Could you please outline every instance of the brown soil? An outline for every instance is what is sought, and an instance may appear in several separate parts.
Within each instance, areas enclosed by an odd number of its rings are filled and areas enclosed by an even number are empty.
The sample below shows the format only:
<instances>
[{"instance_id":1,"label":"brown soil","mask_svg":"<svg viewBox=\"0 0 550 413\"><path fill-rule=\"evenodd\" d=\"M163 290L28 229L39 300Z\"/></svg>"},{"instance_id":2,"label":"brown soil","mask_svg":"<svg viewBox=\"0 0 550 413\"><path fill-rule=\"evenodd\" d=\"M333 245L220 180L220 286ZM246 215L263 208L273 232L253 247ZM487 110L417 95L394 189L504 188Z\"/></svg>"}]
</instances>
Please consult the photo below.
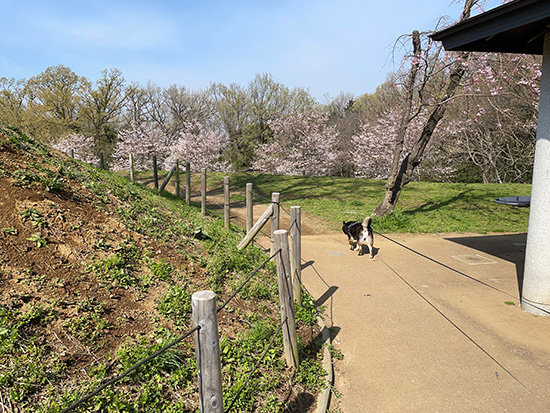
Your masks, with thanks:
<instances>
[{"instance_id":1,"label":"brown soil","mask_svg":"<svg viewBox=\"0 0 550 413\"><path fill-rule=\"evenodd\" d=\"M156 302L169 290L165 283L156 283L143 292L114 285L107 285L85 268L96 260L111 254L128 239L133 240L139 249L150 251L152 260L165 260L187 279L192 281L196 290L205 288L206 271L194 261L184 259L175 249L126 227L116 210L126 207L123 201L108 193L109 203L103 203L81 183L66 179L61 190L50 192L36 182L26 182L15 178L22 171L31 171L38 175L45 175L47 170L57 174L57 167L43 162L42 156L10 144L0 133L0 308L12 309L24 312L33 307L42 306L56 309L48 324L35 326L34 335L40 336L40 341L48 350L48 354L57 354L66 367L65 374L73 383L88 380L85 370L104 360L125 342L133 342L150 334L157 313ZM65 326L82 314L78 307L85 301L99 303L105 307L103 316L111 327L99 333L99 338L93 345L72 335ZM313 396L303 389L282 382L278 396L289 403L288 411L303 412L314 407ZM220 315L220 330L228 337L234 336L246 326L241 317L223 311ZM258 311L257 304L236 299L231 305L243 315ZM301 327L305 345L309 345L316 336L316 331ZM40 219L34 220L21 214L30 210L38 212ZM189 409L197 407L197 393L189 401ZM196 244L190 253L196 254L200 244ZM136 271L147 273L148 269L143 266ZM272 313L275 320L277 312L274 305ZM43 240L48 244L40 246L38 240ZM176 328L169 322L165 322L168 328Z\"/></svg>"},{"instance_id":2,"label":"brown soil","mask_svg":"<svg viewBox=\"0 0 550 413\"><path fill-rule=\"evenodd\" d=\"M32 306L59 304L57 321L43 330L43 341L52 347L70 367L68 374L80 371L113 351L125 340L148 334L151 330L155 301L168 289L163 285L152 287L141 297L134 290L102 285L95 275L85 271L82 263L89 264L99 257L107 255L100 246L107 243L115 248L129 238L135 240L139 247L152 250L152 259L164 259L179 269L186 268L188 272L199 285L205 277L204 270L192 262L186 262L171 249L157 243L152 239L127 229L117 218L115 211L121 202L116 197L110 196L112 204L99 211L94 195L77 182L65 183L63 192L50 192L33 184L16 186L14 179L6 176L22 170L29 170L29 164L40 163L40 158L20 149L4 146L0 152L0 165L7 174L0 175L0 274L1 278L0 303L8 308L15 308L25 311ZM106 334L101 334L104 344L93 351L86 345L69 334L63 325L78 316L78 305L85 300L105 304L105 316L111 327ZM43 223L35 227L31 219L25 219L20 213L31 208L39 213ZM29 240L36 233L46 240L47 245L40 247L34 242ZM55 166L40 164L56 172Z\"/></svg>"}]
</instances>

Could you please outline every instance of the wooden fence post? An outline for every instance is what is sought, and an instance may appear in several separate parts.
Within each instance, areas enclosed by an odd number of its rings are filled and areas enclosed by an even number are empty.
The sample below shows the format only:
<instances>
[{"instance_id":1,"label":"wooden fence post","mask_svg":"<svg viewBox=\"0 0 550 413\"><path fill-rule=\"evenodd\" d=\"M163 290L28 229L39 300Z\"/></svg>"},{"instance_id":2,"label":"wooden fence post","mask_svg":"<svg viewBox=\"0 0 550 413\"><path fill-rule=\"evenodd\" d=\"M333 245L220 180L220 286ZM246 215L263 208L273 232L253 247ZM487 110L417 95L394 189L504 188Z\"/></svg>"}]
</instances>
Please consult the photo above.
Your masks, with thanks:
<instances>
[{"instance_id":1,"label":"wooden fence post","mask_svg":"<svg viewBox=\"0 0 550 413\"><path fill-rule=\"evenodd\" d=\"M285 357L288 366L297 369L299 363L294 308L291 289L290 288L290 262L289 255L288 232L285 230L276 230L274 233L275 247L275 251L282 250L276 257L277 274L281 315L281 322L284 323L282 330Z\"/></svg>"},{"instance_id":2,"label":"wooden fence post","mask_svg":"<svg viewBox=\"0 0 550 413\"><path fill-rule=\"evenodd\" d=\"M186 189L185 200L187 205L190 205L191 201L191 179L190 166L190 162L186 162Z\"/></svg>"},{"instance_id":3,"label":"wooden fence post","mask_svg":"<svg viewBox=\"0 0 550 413\"><path fill-rule=\"evenodd\" d=\"M99 166L101 169L105 169L104 156L102 152L100 152L99 155Z\"/></svg>"},{"instance_id":4,"label":"wooden fence post","mask_svg":"<svg viewBox=\"0 0 550 413\"><path fill-rule=\"evenodd\" d=\"M193 327L200 326L201 328L195 332L196 355L198 372L200 407L201 413L223 413L223 402L221 368L216 301L216 294L211 291L199 291L192 294L192 307Z\"/></svg>"},{"instance_id":5,"label":"wooden fence post","mask_svg":"<svg viewBox=\"0 0 550 413\"><path fill-rule=\"evenodd\" d=\"M271 254L275 253L274 241L274 237L273 235L275 231L279 230L279 224L280 202L280 193L274 192L272 195L272 199L273 213L271 217Z\"/></svg>"},{"instance_id":6,"label":"wooden fence post","mask_svg":"<svg viewBox=\"0 0 550 413\"><path fill-rule=\"evenodd\" d=\"M247 233L245 237L240 242L237 247L238 250L241 250L247 247L252 241L257 234L270 218L272 214L273 205L269 205L267 208L257 221Z\"/></svg>"},{"instance_id":7,"label":"wooden fence post","mask_svg":"<svg viewBox=\"0 0 550 413\"><path fill-rule=\"evenodd\" d=\"M131 152L129 155L130 174L130 179L133 183L134 181L134 160L133 155Z\"/></svg>"},{"instance_id":8,"label":"wooden fence post","mask_svg":"<svg viewBox=\"0 0 550 413\"><path fill-rule=\"evenodd\" d=\"M206 204L207 198L206 200L207 180L207 173L206 168L202 168L201 185L201 209L202 215L206 215Z\"/></svg>"},{"instance_id":9,"label":"wooden fence post","mask_svg":"<svg viewBox=\"0 0 550 413\"><path fill-rule=\"evenodd\" d=\"M175 168L175 194L177 198L180 198L180 186L179 167L179 161L176 161Z\"/></svg>"},{"instance_id":10,"label":"wooden fence post","mask_svg":"<svg viewBox=\"0 0 550 413\"><path fill-rule=\"evenodd\" d=\"M254 222L253 219L253 184L251 183L247 183L246 186L246 225L247 233L252 227Z\"/></svg>"},{"instance_id":11,"label":"wooden fence post","mask_svg":"<svg viewBox=\"0 0 550 413\"><path fill-rule=\"evenodd\" d=\"M225 229L228 230L230 229L230 202L229 181L229 176L224 176L223 186L224 188L224 219Z\"/></svg>"},{"instance_id":12,"label":"wooden fence post","mask_svg":"<svg viewBox=\"0 0 550 413\"><path fill-rule=\"evenodd\" d=\"M291 244L291 262L290 266L291 270L292 287L294 300L299 304L301 304L301 206L291 206L290 213L290 230Z\"/></svg>"},{"instance_id":13,"label":"wooden fence post","mask_svg":"<svg viewBox=\"0 0 550 413\"><path fill-rule=\"evenodd\" d=\"M153 155L153 167L154 185L155 189L157 189L159 188L158 171L157 159L156 155Z\"/></svg>"},{"instance_id":14,"label":"wooden fence post","mask_svg":"<svg viewBox=\"0 0 550 413\"><path fill-rule=\"evenodd\" d=\"M175 172L177 167L177 165L174 165L170 170L168 174L165 178L163 182L160 187L159 192L163 191L171 178Z\"/></svg>"}]
</instances>

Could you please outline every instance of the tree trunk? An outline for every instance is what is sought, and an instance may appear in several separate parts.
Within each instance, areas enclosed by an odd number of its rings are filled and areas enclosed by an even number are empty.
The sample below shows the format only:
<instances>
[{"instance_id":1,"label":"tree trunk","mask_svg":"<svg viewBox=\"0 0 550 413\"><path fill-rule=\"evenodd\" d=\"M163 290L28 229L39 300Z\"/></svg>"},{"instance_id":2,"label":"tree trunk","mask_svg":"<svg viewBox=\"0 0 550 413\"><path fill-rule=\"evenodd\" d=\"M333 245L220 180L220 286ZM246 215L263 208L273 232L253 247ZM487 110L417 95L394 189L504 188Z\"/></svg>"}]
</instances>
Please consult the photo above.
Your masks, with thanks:
<instances>
[{"instance_id":1,"label":"tree trunk","mask_svg":"<svg viewBox=\"0 0 550 413\"><path fill-rule=\"evenodd\" d=\"M372 216L382 216L393 212L404 186L410 182L416 168L421 162L425 149L437 125L444 115L449 101L454 95L462 77L465 71L465 67L463 63L469 56L469 52L462 52L459 59L451 70L445 93L438 101L425 124L420 136L413 146L410 152L400 161L403 151L404 138L408 124L411 120L410 116L414 84L418 68L414 59L409 76L406 106L400 126L394 150L392 164L388 178L384 200L374 209ZM460 21L468 18L475 0L466 0ZM413 47L414 45L414 31L413 33Z\"/></svg>"}]
</instances>

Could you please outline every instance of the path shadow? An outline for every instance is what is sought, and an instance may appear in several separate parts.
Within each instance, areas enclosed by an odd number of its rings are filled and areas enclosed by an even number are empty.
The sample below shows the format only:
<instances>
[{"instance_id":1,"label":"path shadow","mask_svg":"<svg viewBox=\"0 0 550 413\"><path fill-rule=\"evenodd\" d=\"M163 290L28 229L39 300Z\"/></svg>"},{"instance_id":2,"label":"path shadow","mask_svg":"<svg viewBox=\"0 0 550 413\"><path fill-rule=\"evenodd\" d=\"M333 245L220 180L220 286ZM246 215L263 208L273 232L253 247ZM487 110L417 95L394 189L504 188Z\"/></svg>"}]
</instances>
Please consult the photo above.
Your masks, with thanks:
<instances>
[{"instance_id":1,"label":"path shadow","mask_svg":"<svg viewBox=\"0 0 550 413\"><path fill-rule=\"evenodd\" d=\"M365 256L368 257L370 252L368 246L367 247L364 243L362 246L362 251L361 256ZM373 247L373 258L378 254L379 248L375 247ZM355 248L356 244L355 242L352 246ZM356 252L358 252L353 249L352 247L351 251Z\"/></svg>"},{"instance_id":2,"label":"path shadow","mask_svg":"<svg viewBox=\"0 0 550 413\"><path fill-rule=\"evenodd\" d=\"M302 265L301 269L303 270L311 266L316 262L312 260L310 260L306 262L302 264Z\"/></svg>"},{"instance_id":3,"label":"path shadow","mask_svg":"<svg viewBox=\"0 0 550 413\"><path fill-rule=\"evenodd\" d=\"M315 302L315 306L318 307L322 305L338 290L338 286L330 286Z\"/></svg>"},{"instance_id":4,"label":"path shadow","mask_svg":"<svg viewBox=\"0 0 550 413\"><path fill-rule=\"evenodd\" d=\"M308 413L315 402L315 396L310 393L305 392L301 392L291 401L288 404L284 410L285 413Z\"/></svg>"},{"instance_id":5,"label":"path shadow","mask_svg":"<svg viewBox=\"0 0 550 413\"><path fill-rule=\"evenodd\" d=\"M519 295L521 298L525 257L525 247L527 235L525 232L520 234L487 235L481 236L449 237L444 239L454 242L510 262L515 264Z\"/></svg>"}]
</instances>

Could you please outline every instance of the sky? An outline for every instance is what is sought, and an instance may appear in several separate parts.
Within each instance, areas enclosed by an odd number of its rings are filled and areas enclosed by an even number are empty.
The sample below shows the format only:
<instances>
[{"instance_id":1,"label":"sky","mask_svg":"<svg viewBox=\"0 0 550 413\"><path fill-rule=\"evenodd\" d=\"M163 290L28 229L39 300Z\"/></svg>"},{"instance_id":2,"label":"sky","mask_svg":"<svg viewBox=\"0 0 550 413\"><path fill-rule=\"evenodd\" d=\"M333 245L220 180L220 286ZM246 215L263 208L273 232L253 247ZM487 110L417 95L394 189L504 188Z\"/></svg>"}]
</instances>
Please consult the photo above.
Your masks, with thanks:
<instances>
[{"instance_id":1,"label":"sky","mask_svg":"<svg viewBox=\"0 0 550 413\"><path fill-rule=\"evenodd\" d=\"M1 31L0 36L0 77L21 79L35 76L50 66L61 64L92 81L96 80L104 69L116 68L121 70L126 81L145 85L150 81L161 87L177 84L193 90L207 88L212 82L246 84L258 73L270 73L274 80L290 88L304 87L321 102L342 92L351 93L355 96L372 92L396 66L399 59L392 59L392 50L396 38L413 30L426 31L434 29L440 17L447 16L449 22L457 21L461 11L462 1L444 0L367 0L253 1L167 0L147 1L87 0L53 1L0 0ZM500 4L500 0L487 0L485 10Z\"/></svg>"}]
</instances>

